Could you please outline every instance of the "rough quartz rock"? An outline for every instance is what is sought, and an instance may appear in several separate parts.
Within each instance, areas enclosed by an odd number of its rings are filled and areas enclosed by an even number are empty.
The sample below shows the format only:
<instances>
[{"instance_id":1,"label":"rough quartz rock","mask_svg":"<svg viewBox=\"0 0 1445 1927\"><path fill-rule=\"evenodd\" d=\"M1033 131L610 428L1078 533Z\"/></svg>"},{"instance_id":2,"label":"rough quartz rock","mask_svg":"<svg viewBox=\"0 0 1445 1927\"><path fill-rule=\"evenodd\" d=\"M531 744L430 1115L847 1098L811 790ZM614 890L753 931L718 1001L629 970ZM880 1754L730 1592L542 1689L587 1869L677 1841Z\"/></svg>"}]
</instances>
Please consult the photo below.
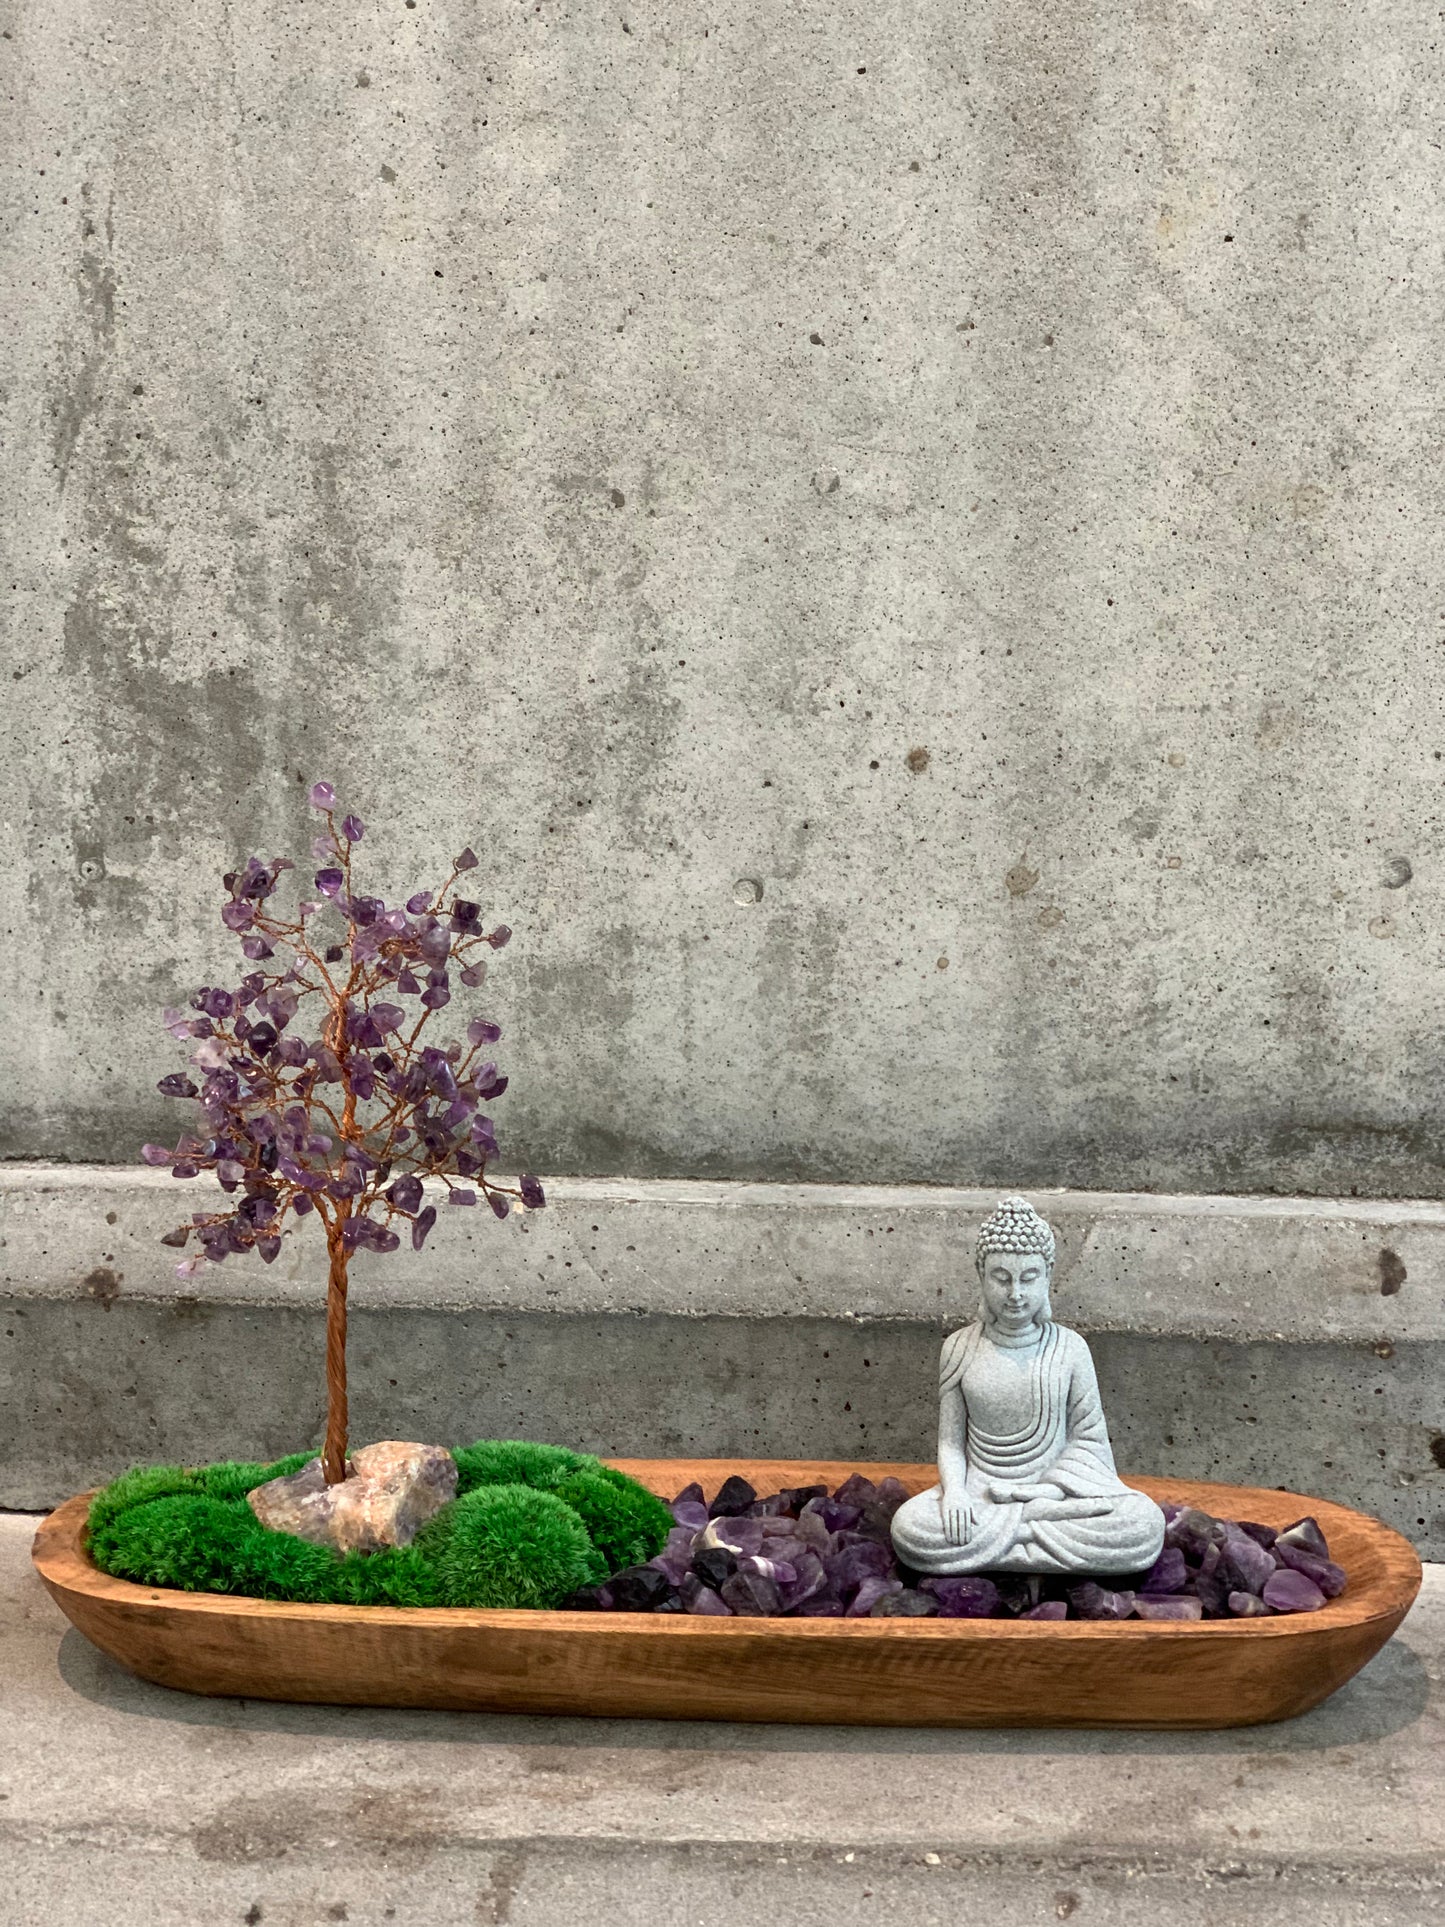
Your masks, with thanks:
<instances>
[{"instance_id":1,"label":"rough quartz rock","mask_svg":"<svg viewBox=\"0 0 1445 1927\"><path fill-rule=\"evenodd\" d=\"M368 1551L409 1544L419 1529L456 1495L458 1475L455 1459L442 1447L411 1442L385 1441L358 1450L348 1461L348 1477L339 1485L327 1486L319 1457L294 1474L270 1480L247 1494L250 1508L262 1525L341 1552Z\"/></svg>"}]
</instances>

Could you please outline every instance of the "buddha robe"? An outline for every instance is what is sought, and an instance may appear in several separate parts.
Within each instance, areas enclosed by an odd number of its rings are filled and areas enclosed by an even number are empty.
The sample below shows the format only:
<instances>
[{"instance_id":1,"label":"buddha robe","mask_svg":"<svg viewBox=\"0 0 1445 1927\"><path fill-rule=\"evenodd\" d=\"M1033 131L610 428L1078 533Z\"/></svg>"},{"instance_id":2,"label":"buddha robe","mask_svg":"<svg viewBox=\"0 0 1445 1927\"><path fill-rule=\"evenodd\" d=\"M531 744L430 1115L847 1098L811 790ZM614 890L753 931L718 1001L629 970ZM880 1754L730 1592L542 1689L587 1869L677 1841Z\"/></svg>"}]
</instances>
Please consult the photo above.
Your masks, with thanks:
<instances>
[{"instance_id":1,"label":"buddha robe","mask_svg":"<svg viewBox=\"0 0 1445 1927\"><path fill-rule=\"evenodd\" d=\"M997 1343L981 1323L956 1331L943 1343L939 1396L962 1399L965 1489L973 1510L973 1524L961 1546L947 1540L941 1508L941 1484L905 1502L893 1519L892 1536L900 1561L933 1575L988 1571L1123 1574L1150 1568L1163 1546L1164 1515L1149 1497L1122 1484L1117 1475L1089 1348L1076 1332L1049 1322L1024 1346ZM1014 1496L1014 1487L1051 1487L1046 1496Z\"/></svg>"}]
</instances>

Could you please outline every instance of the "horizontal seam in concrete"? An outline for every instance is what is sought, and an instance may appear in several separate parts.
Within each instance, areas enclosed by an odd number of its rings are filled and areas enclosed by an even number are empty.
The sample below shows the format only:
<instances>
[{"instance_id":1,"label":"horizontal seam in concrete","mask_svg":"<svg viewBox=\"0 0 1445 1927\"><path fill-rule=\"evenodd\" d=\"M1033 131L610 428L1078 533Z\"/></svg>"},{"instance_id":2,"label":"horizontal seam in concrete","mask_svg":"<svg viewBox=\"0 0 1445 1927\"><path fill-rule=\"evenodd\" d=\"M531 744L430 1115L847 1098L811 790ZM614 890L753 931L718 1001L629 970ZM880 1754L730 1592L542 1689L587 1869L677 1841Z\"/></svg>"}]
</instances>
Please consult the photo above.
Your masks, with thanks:
<instances>
[{"instance_id":1,"label":"horizontal seam in concrete","mask_svg":"<svg viewBox=\"0 0 1445 1927\"><path fill-rule=\"evenodd\" d=\"M754 1181L597 1178L566 1176L544 1180L552 1202L653 1203L678 1208L746 1207L795 1211L801 1208L928 1211L983 1216L998 1202L999 1190L917 1185L759 1183ZM1290 1220L1434 1226L1445 1230L1445 1201L1251 1194L1114 1192L1032 1188L1027 1194L1047 1218L1051 1211L1095 1212L1108 1217ZM0 1161L0 1194L98 1188L164 1193L176 1197L215 1192L208 1179L176 1182L164 1171L142 1166Z\"/></svg>"},{"instance_id":2,"label":"horizontal seam in concrete","mask_svg":"<svg viewBox=\"0 0 1445 1927\"><path fill-rule=\"evenodd\" d=\"M950 1872L1085 1876L1104 1880L1126 1878L1242 1887L1285 1881L1423 1893L1445 1890L1438 1854L1359 1858L1255 1855L1243 1859L1197 1852L1172 1857L1153 1849L1089 1849L1062 1843L1053 1850L982 1848L947 1841L937 1830L915 1842L871 1841L854 1833L835 1841L780 1833L774 1836L691 1833L676 1835L636 1833L624 1837L559 1829L484 1835L443 1829L399 1833L375 1844L378 1850L424 1849L429 1853L540 1853L561 1848L609 1858L643 1853L724 1855L741 1860L759 1853L773 1858L784 1849L795 1863L842 1862L846 1853L855 1869L916 1867L928 1852L938 1858L924 1863ZM191 1843L196 1829L146 1826L130 1815L121 1820L52 1826L0 1821L0 1841L41 1844L53 1848L91 1848L173 1852ZM323 1847L305 1857L326 1858Z\"/></svg>"}]
</instances>

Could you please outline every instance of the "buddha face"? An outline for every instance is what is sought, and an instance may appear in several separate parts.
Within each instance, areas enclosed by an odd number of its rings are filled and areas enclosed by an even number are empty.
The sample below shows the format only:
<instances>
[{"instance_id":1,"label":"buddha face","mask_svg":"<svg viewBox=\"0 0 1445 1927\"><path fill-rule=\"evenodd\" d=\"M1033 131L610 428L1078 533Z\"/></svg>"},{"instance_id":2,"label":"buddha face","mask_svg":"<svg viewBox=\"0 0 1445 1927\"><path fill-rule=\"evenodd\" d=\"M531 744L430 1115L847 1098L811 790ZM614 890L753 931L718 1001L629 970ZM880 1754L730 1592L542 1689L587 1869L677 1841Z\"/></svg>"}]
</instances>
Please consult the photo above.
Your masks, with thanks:
<instances>
[{"instance_id":1,"label":"buddha face","mask_svg":"<svg viewBox=\"0 0 1445 1927\"><path fill-rule=\"evenodd\" d=\"M1038 1254L991 1252L986 1254L981 1276L981 1291L988 1318L1005 1330L1022 1331L1039 1320L1048 1301L1049 1267Z\"/></svg>"}]
</instances>

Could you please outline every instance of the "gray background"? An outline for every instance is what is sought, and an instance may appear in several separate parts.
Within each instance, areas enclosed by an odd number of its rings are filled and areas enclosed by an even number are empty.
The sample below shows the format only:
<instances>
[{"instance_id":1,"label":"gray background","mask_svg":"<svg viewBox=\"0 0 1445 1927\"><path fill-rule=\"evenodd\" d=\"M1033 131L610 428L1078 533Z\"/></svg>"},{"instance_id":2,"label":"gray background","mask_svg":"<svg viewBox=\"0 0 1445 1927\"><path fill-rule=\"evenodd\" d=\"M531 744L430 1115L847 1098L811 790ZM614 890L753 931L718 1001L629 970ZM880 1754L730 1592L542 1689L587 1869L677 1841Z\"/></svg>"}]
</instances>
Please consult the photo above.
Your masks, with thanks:
<instances>
[{"instance_id":1,"label":"gray background","mask_svg":"<svg viewBox=\"0 0 1445 1927\"><path fill-rule=\"evenodd\" d=\"M427 856L477 842L490 907L518 928L489 1002L508 1027L504 1150L545 1171L1439 1195L1440 714L1442 33L1435 9L1376 1L1083 5L1031 0L629 6L480 0L51 0L2 6L4 588L2 1149L11 1156L120 1160L176 1116L149 1090L174 1060L154 1010L224 963L211 878L249 850L305 852L304 779L328 774L372 826L379 890L415 888Z\"/></svg>"}]
</instances>

